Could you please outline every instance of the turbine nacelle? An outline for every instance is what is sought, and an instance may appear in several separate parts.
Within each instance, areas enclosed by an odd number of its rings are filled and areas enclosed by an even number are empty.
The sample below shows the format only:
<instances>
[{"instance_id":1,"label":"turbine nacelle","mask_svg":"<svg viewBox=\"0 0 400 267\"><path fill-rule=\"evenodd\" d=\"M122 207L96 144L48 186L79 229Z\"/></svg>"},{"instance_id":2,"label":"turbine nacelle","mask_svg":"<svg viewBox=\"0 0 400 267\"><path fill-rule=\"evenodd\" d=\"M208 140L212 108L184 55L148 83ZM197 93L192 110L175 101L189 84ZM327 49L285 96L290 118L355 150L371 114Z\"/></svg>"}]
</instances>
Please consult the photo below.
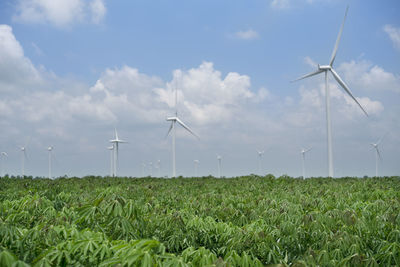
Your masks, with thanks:
<instances>
[{"instance_id":1,"label":"turbine nacelle","mask_svg":"<svg viewBox=\"0 0 400 267\"><path fill-rule=\"evenodd\" d=\"M47 149L48 151L52 151L53 149L52 145L51 147L50 145Z\"/></svg>"},{"instance_id":2,"label":"turbine nacelle","mask_svg":"<svg viewBox=\"0 0 400 267\"><path fill-rule=\"evenodd\" d=\"M333 68L329 65L319 65L318 63L318 69L323 71L327 71L332 69Z\"/></svg>"},{"instance_id":3,"label":"turbine nacelle","mask_svg":"<svg viewBox=\"0 0 400 267\"><path fill-rule=\"evenodd\" d=\"M177 121L178 118L176 117L169 117L165 120L168 121Z\"/></svg>"}]
</instances>

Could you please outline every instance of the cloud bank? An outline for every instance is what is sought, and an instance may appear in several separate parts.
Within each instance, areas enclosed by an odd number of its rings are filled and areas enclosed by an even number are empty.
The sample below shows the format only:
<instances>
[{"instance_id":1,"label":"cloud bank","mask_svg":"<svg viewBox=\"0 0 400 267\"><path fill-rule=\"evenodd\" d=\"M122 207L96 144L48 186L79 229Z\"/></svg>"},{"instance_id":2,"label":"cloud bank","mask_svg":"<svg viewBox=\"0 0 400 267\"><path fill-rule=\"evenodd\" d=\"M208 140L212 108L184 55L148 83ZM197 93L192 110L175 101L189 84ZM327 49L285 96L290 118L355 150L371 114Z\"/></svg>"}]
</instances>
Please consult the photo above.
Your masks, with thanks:
<instances>
[{"instance_id":1,"label":"cloud bank","mask_svg":"<svg viewBox=\"0 0 400 267\"><path fill-rule=\"evenodd\" d=\"M29 24L35 23L36 24L50 24L60 28L67 27L80 22L90 22L96 24L100 23L103 19L106 13L106 8L103 0L93 0L89 1L85 0L18 0L16 6L16 11L13 17L14 21Z\"/></svg>"}]
</instances>

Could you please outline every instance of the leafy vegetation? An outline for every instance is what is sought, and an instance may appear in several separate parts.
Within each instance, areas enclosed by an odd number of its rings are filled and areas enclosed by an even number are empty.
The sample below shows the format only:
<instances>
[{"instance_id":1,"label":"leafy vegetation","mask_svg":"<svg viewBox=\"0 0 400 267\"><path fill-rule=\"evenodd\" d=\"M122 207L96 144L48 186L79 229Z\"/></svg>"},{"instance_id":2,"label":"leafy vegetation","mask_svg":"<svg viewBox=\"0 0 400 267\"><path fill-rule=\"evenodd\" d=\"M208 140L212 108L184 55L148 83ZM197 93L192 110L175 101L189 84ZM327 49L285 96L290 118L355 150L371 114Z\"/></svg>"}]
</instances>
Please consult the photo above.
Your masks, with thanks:
<instances>
[{"instance_id":1,"label":"leafy vegetation","mask_svg":"<svg viewBox=\"0 0 400 267\"><path fill-rule=\"evenodd\" d=\"M400 266L400 177L372 178L344 178L340 179L318 178L304 180L285 177L274 178L270 175L265 177L251 176L231 179L199 178L192 179L118 178L87 177L83 178L61 178L56 180L23 178L0 178L0 266L263 266L273 264L300 266L322 265L327 266Z\"/></svg>"}]
</instances>

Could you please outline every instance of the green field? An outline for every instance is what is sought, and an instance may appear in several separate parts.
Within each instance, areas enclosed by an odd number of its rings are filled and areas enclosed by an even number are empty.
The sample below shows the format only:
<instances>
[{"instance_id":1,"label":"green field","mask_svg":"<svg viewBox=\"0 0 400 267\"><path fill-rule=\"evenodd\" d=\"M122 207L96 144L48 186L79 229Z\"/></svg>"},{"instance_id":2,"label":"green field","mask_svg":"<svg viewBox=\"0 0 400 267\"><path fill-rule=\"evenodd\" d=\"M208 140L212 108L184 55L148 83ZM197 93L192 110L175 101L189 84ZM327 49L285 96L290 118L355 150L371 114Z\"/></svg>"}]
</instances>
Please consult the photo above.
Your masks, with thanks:
<instances>
[{"instance_id":1,"label":"green field","mask_svg":"<svg viewBox=\"0 0 400 267\"><path fill-rule=\"evenodd\" d=\"M281 178L249 176L232 179L198 178L157 179L111 178L93 177L56 179L58 180L0 178L0 266L262 266L274 264L297 266L336 266L340 265L357 266L400 266L400 177L372 178L316 178L304 180L285 177Z\"/></svg>"}]
</instances>

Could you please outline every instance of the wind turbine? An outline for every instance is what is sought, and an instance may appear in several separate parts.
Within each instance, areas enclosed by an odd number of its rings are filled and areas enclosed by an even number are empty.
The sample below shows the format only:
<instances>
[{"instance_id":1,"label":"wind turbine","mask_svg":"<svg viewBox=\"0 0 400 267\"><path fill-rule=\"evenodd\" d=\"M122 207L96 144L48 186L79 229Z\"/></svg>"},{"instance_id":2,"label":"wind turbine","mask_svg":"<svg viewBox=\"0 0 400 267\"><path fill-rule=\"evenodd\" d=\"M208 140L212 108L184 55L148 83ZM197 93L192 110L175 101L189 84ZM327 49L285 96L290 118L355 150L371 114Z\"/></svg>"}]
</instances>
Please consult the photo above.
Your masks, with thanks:
<instances>
[{"instance_id":1,"label":"wind turbine","mask_svg":"<svg viewBox=\"0 0 400 267\"><path fill-rule=\"evenodd\" d=\"M172 177L176 177L176 147L175 143L176 137L176 123L180 124L181 126L198 139L199 139L198 135L197 135L184 123L178 118L177 105L177 88L176 86L175 93L175 116L171 117L169 117L165 120L170 121L171 121L171 124L167 134L167 136L169 135L172 130L172 166L173 172Z\"/></svg>"},{"instance_id":2,"label":"wind turbine","mask_svg":"<svg viewBox=\"0 0 400 267\"><path fill-rule=\"evenodd\" d=\"M22 160L21 165L21 169L22 179L25 175L25 159L27 159L26 148L26 146L22 146L21 148L20 146L21 154L21 160Z\"/></svg>"},{"instance_id":3,"label":"wind turbine","mask_svg":"<svg viewBox=\"0 0 400 267\"><path fill-rule=\"evenodd\" d=\"M5 152L1 152L0 156L2 157L1 162L1 176L4 176L4 162L6 157L8 157L8 154Z\"/></svg>"},{"instance_id":4,"label":"wind turbine","mask_svg":"<svg viewBox=\"0 0 400 267\"><path fill-rule=\"evenodd\" d=\"M114 159L113 158L114 149L114 145L107 147L108 150L110 150L110 177L113 177L114 176L113 163Z\"/></svg>"},{"instance_id":5,"label":"wind turbine","mask_svg":"<svg viewBox=\"0 0 400 267\"><path fill-rule=\"evenodd\" d=\"M22 179L25 175L25 159L28 159L26 151L28 145L31 139L31 137L29 137L25 145L20 147L19 146L21 153L21 169Z\"/></svg>"},{"instance_id":6,"label":"wind turbine","mask_svg":"<svg viewBox=\"0 0 400 267\"><path fill-rule=\"evenodd\" d=\"M301 150L302 160L302 167L303 179L305 179L306 178L305 173L305 153L306 153L312 149L313 148L309 148L307 149L303 149Z\"/></svg>"},{"instance_id":7,"label":"wind turbine","mask_svg":"<svg viewBox=\"0 0 400 267\"><path fill-rule=\"evenodd\" d=\"M376 143L371 143L369 144L375 148L376 167L376 172L375 177L378 177L378 157L381 162L382 159L378 146L381 142L386 134L380 138Z\"/></svg>"},{"instance_id":8,"label":"wind turbine","mask_svg":"<svg viewBox=\"0 0 400 267\"><path fill-rule=\"evenodd\" d=\"M218 178L221 178L221 167L222 157L223 156L217 155L218 165Z\"/></svg>"},{"instance_id":9,"label":"wind turbine","mask_svg":"<svg viewBox=\"0 0 400 267\"><path fill-rule=\"evenodd\" d=\"M52 176L51 175L51 153L53 149L53 146L49 146L47 149L48 151L48 161L49 167L48 165L49 171L49 178L50 180Z\"/></svg>"},{"instance_id":10,"label":"wind turbine","mask_svg":"<svg viewBox=\"0 0 400 267\"><path fill-rule=\"evenodd\" d=\"M261 166L262 162L262 157L265 152L264 150L262 151L257 151L258 155L258 166L259 174L262 175L262 171L261 168L262 170Z\"/></svg>"},{"instance_id":11,"label":"wind turbine","mask_svg":"<svg viewBox=\"0 0 400 267\"><path fill-rule=\"evenodd\" d=\"M313 72L300 77L293 81L298 81L321 73L325 73L325 90L326 110L327 132L328 159L328 174L330 178L334 176L332 144L331 124L330 107L330 100L328 84L328 71L332 74L334 78L345 91L358 105L368 118L367 113L356 99L351 92L349 88L333 68L333 64L335 60L338 48L344 25L348 10L347 6L343 21L330 59L329 65L318 65L318 69Z\"/></svg>"},{"instance_id":12,"label":"wind turbine","mask_svg":"<svg viewBox=\"0 0 400 267\"><path fill-rule=\"evenodd\" d=\"M127 143L126 141L119 139L118 134L116 128L115 129L115 135L114 139L110 140L110 143L113 143L114 149L114 176L117 176L118 160L118 151L119 143Z\"/></svg>"},{"instance_id":13,"label":"wind turbine","mask_svg":"<svg viewBox=\"0 0 400 267\"><path fill-rule=\"evenodd\" d=\"M194 161L194 176L197 177L198 177L197 171L198 169L198 165L200 161L196 159Z\"/></svg>"}]
</instances>

